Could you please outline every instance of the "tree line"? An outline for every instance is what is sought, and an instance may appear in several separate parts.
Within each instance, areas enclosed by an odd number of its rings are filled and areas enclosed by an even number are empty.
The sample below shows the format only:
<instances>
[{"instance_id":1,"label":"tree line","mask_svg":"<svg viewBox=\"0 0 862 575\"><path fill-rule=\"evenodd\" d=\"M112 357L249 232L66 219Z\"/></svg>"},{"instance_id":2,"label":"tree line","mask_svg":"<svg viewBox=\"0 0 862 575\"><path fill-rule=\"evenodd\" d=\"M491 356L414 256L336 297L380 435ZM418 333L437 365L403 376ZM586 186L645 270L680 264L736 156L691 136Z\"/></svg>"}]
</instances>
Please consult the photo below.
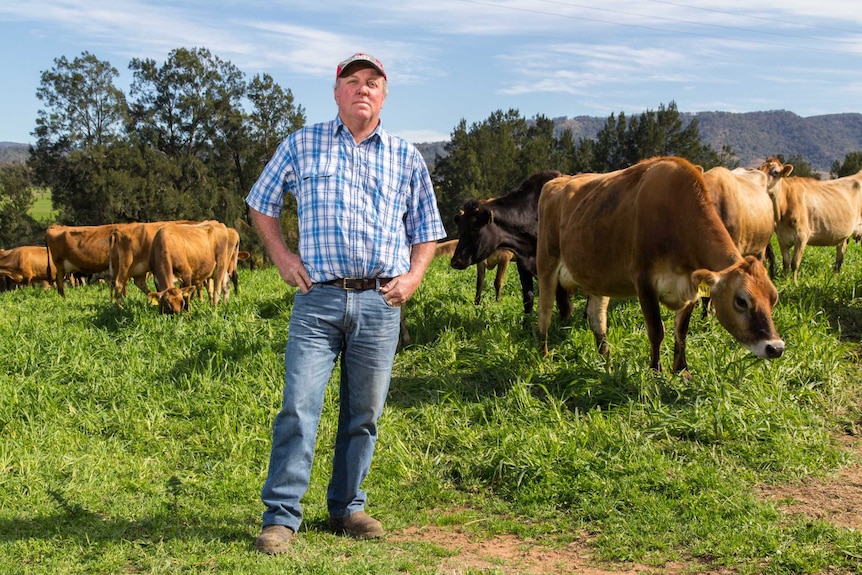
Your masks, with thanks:
<instances>
[{"instance_id":1,"label":"tree line","mask_svg":"<svg viewBox=\"0 0 862 575\"><path fill-rule=\"evenodd\" d=\"M128 66L133 78L128 94L116 87L117 69L87 51L72 60L56 58L52 69L42 72L36 95L44 106L37 113L34 144L27 162L0 167L0 247L44 243L44 228L51 223L82 225L178 219L217 219L239 230L244 248L261 254L260 243L248 224L244 197L283 138L306 124L305 112L288 89L280 86L266 73L248 78L242 71L203 48L177 48L161 64L151 59L132 59ZM715 150L701 141L696 120L685 124L673 102L631 117L611 114L596 138L574 138L569 130L555 131L553 122L541 114L527 120L517 110L495 111L487 119L469 125L461 119L441 153L430 164L441 213L451 235L454 215L466 199L501 196L537 170L554 169L567 173L612 171L656 155L679 155L707 169L720 165L732 168L738 165L730 148ZM50 187L58 222L36 222L27 213L33 201L30 186ZM296 246L296 213L289 205L282 220L288 243ZM807 163L801 158L789 158L797 175L806 175ZM862 157L848 158L843 164L862 163Z\"/></svg>"}]
</instances>

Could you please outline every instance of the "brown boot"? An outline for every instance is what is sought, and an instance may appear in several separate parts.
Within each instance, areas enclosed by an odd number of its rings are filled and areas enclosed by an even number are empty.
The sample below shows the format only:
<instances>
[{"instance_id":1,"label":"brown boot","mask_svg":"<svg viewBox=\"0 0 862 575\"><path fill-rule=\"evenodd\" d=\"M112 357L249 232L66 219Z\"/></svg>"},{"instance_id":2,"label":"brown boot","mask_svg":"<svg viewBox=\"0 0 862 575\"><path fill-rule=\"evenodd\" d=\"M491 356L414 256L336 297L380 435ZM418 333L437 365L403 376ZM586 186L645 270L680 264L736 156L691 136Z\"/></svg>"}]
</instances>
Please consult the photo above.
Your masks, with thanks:
<instances>
[{"instance_id":1,"label":"brown boot","mask_svg":"<svg viewBox=\"0 0 862 575\"><path fill-rule=\"evenodd\" d=\"M363 511L359 511L345 517L335 518L331 517L329 521L330 526L333 531L339 534L345 533L357 539L374 539L383 536L384 530L381 523L373 518Z\"/></svg>"},{"instance_id":2,"label":"brown boot","mask_svg":"<svg viewBox=\"0 0 862 575\"><path fill-rule=\"evenodd\" d=\"M285 526L279 525L268 525L263 527L262 532L256 540L254 546L257 551L266 554L272 555L286 553L290 543L295 538L295 532L291 529Z\"/></svg>"}]
</instances>

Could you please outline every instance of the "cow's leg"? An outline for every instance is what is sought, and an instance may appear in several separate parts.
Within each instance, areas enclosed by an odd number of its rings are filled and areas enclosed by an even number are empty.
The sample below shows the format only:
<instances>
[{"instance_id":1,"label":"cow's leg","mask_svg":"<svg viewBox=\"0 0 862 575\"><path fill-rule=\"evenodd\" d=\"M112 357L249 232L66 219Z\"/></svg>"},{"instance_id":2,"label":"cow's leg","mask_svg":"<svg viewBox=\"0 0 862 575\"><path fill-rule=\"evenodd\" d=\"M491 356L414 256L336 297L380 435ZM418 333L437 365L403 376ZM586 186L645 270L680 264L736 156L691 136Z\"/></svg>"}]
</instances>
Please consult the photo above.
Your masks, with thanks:
<instances>
[{"instance_id":1,"label":"cow's leg","mask_svg":"<svg viewBox=\"0 0 862 575\"><path fill-rule=\"evenodd\" d=\"M660 349L664 336L664 327L661 315L659 301L657 295L651 286L645 282L641 282L638 291L638 297L640 305L644 318L650 345L650 367L656 371L661 373L660 354Z\"/></svg>"},{"instance_id":2,"label":"cow's leg","mask_svg":"<svg viewBox=\"0 0 862 575\"><path fill-rule=\"evenodd\" d=\"M795 244L791 262L791 270L793 281L796 282L798 278L798 273L802 258L807 244L808 238L799 238Z\"/></svg>"},{"instance_id":3,"label":"cow's leg","mask_svg":"<svg viewBox=\"0 0 862 575\"><path fill-rule=\"evenodd\" d=\"M510 260L502 259L498 263L494 282L495 290L495 297L498 302L501 300L502 288L504 284L507 268ZM532 283L532 277L531 279L531 285Z\"/></svg>"},{"instance_id":4,"label":"cow's leg","mask_svg":"<svg viewBox=\"0 0 862 575\"><path fill-rule=\"evenodd\" d=\"M844 239L843 241L836 246L836 258L835 263L833 269L834 273L839 273L848 245L848 239Z\"/></svg>"},{"instance_id":5,"label":"cow's leg","mask_svg":"<svg viewBox=\"0 0 862 575\"><path fill-rule=\"evenodd\" d=\"M674 342L674 348L673 371L676 372L687 370L686 347L686 339L688 332L691 318L696 302L691 303L675 313Z\"/></svg>"},{"instance_id":6,"label":"cow's leg","mask_svg":"<svg viewBox=\"0 0 862 575\"><path fill-rule=\"evenodd\" d=\"M785 243L779 240L779 245L781 253L782 261L782 274L787 277L790 266L791 260L790 249L793 244L791 243Z\"/></svg>"},{"instance_id":7,"label":"cow's leg","mask_svg":"<svg viewBox=\"0 0 862 575\"><path fill-rule=\"evenodd\" d=\"M531 314L533 310L534 300L534 277L530 270L518 259L517 264L522 292L524 310L524 314L527 315ZM554 293L554 286L551 286L549 293ZM553 301L551 299L551 306L553 305Z\"/></svg>"},{"instance_id":8,"label":"cow's leg","mask_svg":"<svg viewBox=\"0 0 862 575\"><path fill-rule=\"evenodd\" d=\"M572 299L572 295L562 285L558 284L556 288L556 300L561 320L566 320L572 315L574 306Z\"/></svg>"},{"instance_id":9,"label":"cow's leg","mask_svg":"<svg viewBox=\"0 0 862 575\"><path fill-rule=\"evenodd\" d=\"M589 324L594 336L598 353L603 356L609 356L609 346L606 339L607 333L607 311L610 299L610 297L589 295L587 306L587 313L589 320Z\"/></svg>"},{"instance_id":10,"label":"cow's leg","mask_svg":"<svg viewBox=\"0 0 862 575\"><path fill-rule=\"evenodd\" d=\"M479 305L481 302L481 298L485 280L486 271L487 267L485 261L481 261L476 264L477 271L476 290L474 300L474 305Z\"/></svg>"},{"instance_id":11,"label":"cow's leg","mask_svg":"<svg viewBox=\"0 0 862 575\"><path fill-rule=\"evenodd\" d=\"M543 355L548 355L548 334L554 302L551 295L557 286L559 271L558 273L559 258L556 256L540 254L541 259L538 263L539 302L538 317L538 325L539 335L542 340L543 350ZM518 266L520 273L520 262Z\"/></svg>"},{"instance_id":12,"label":"cow's leg","mask_svg":"<svg viewBox=\"0 0 862 575\"><path fill-rule=\"evenodd\" d=\"M57 287L58 293L61 297L65 297L65 271L62 261L59 266L55 261L55 282Z\"/></svg>"}]
</instances>

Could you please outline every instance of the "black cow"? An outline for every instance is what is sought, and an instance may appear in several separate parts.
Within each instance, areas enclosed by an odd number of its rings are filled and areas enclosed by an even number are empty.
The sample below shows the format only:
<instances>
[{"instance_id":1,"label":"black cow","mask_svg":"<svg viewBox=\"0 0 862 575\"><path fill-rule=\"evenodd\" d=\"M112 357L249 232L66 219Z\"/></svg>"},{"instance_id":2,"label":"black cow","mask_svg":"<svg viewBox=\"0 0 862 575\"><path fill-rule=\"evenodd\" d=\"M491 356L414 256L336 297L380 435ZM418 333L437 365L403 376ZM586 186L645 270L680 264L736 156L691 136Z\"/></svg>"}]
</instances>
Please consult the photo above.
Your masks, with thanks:
<instances>
[{"instance_id":1,"label":"black cow","mask_svg":"<svg viewBox=\"0 0 862 575\"><path fill-rule=\"evenodd\" d=\"M538 201L544 184L563 174L554 170L545 170L534 174L523 181L516 189L504 196L485 200L470 199L465 202L455 221L459 231L459 239L450 263L453 268L461 270L484 261L499 249L508 250L515 254L520 279L525 314L532 313L534 301L534 285L533 278L537 276L536 260L538 229ZM570 316L572 305L567 293L560 288L557 294L557 301L562 317Z\"/></svg>"}]
</instances>

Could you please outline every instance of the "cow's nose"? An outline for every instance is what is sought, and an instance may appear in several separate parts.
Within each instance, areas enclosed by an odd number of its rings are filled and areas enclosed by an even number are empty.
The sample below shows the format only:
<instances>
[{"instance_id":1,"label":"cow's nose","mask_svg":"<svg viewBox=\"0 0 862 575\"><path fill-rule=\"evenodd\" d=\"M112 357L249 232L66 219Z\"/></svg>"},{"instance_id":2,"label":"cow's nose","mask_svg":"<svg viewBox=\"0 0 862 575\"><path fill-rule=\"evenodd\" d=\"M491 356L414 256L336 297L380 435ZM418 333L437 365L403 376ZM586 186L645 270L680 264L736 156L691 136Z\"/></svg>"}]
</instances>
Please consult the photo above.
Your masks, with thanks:
<instances>
[{"instance_id":1,"label":"cow's nose","mask_svg":"<svg viewBox=\"0 0 862 575\"><path fill-rule=\"evenodd\" d=\"M782 339L777 341L768 343L765 347L766 354L768 359L774 359L782 356L784 352L785 348L785 344Z\"/></svg>"}]
</instances>

